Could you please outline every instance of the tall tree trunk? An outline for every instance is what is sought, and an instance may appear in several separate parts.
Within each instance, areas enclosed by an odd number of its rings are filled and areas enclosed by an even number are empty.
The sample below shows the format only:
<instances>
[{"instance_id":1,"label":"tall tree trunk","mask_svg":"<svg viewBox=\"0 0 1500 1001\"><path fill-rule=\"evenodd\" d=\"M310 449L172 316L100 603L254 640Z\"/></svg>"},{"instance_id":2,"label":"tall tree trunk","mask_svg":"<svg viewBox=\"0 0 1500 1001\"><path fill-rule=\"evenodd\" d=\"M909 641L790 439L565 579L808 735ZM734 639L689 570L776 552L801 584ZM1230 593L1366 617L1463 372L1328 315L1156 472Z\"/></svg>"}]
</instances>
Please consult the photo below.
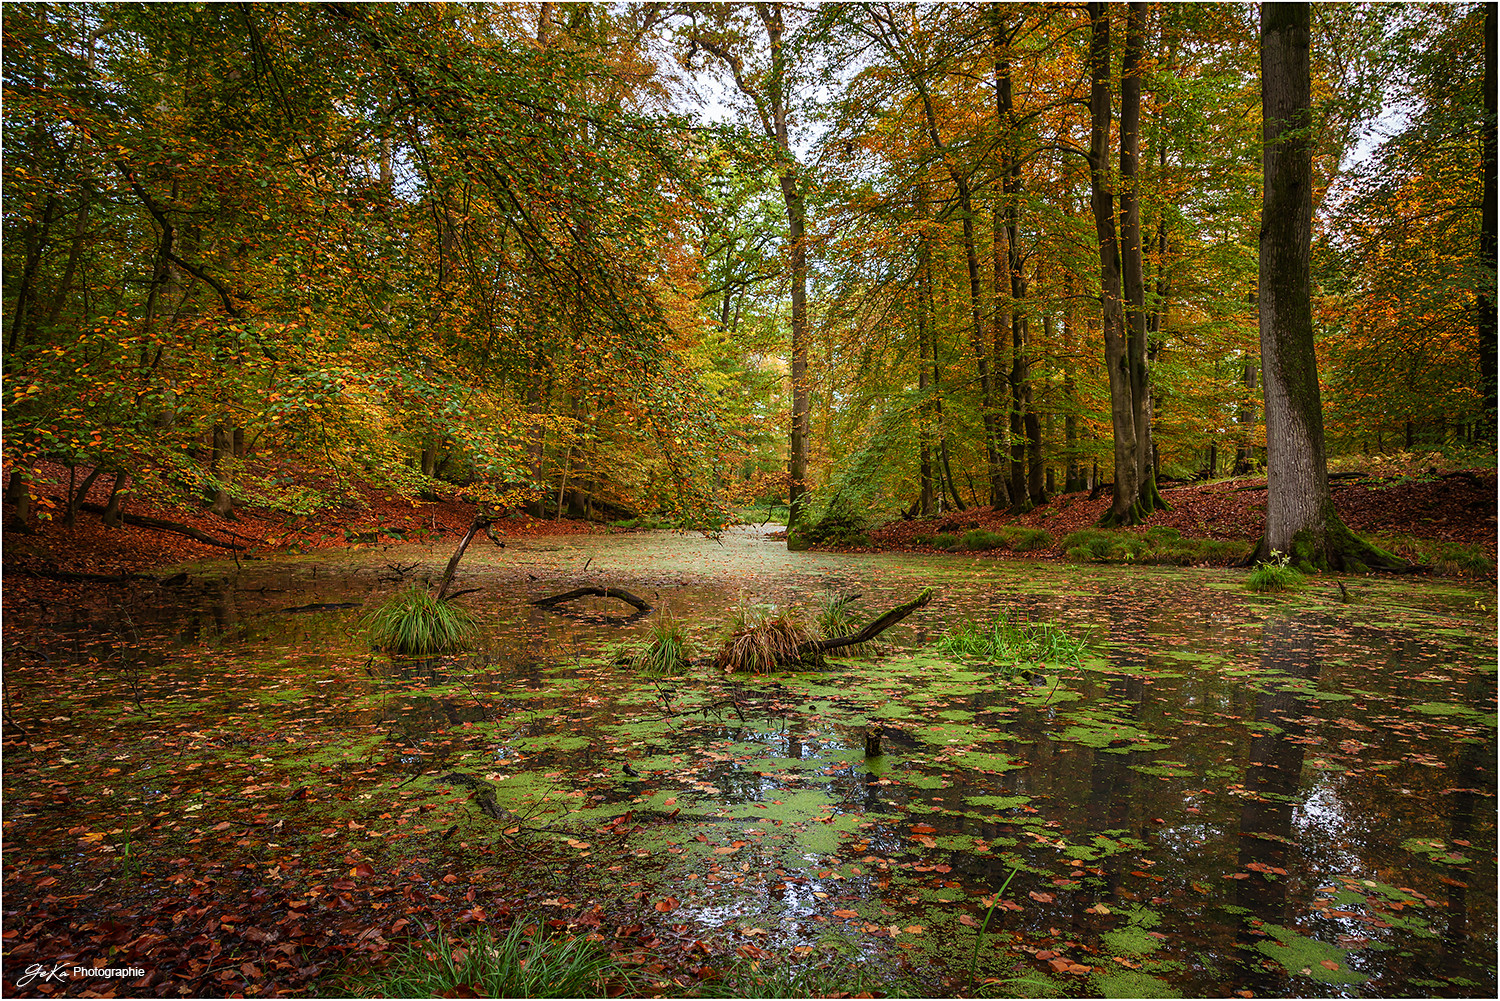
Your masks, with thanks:
<instances>
[{"instance_id":1,"label":"tall tree trunk","mask_svg":"<svg viewBox=\"0 0 1500 1001\"><path fill-rule=\"evenodd\" d=\"M1256 419L1255 408L1248 395L1236 413L1236 423L1240 429L1236 431L1236 452L1231 474L1235 476L1242 476L1251 472L1254 448L1248 439L1252 436ZM1258 360L1247 355L1245 359L1242 379L1245 390L1253 390L1257 388L1257 377L1260 367Z\"/></svg>"},{"instance_id":2,"label":"tall tree trunk","mask_svg":"<svg viewBox=\"0 0 1500 1001\"><path fill-rule=\"evenodd\" d=\"M789 139L790 103L787 57L784 45L785 28L780 4L758 4L754 7L768 38L770 53L770 71L762 98L754 92L753 85L743 76L740 62L717 49L733 70L737 86L762 109L763 129L777 147L782 160L778 178L787 217L791 270L791 386L792 408L789 436L788 478L788 545L794 545L797 530L804 523L808 475L807 465L810 428L810 394L807 380L809 335L807 325L806 287L807 279L806 208L799 167Z\"/></svg>"},{"instance_id":3,"label":"tall tree trunk","mask_svg":"<svg viewBox=\"0 0 1500 1001\"><path fill-rule=\"evenodd\" d=\"M1121 298L1121 259L1119 241L1115 228L1114 197L1108 181L1108 145L1111 117L1109 4L1095 2L1087 4L1091 25L1089 59L1091 78L1090 116L1091 120L1090 166L1091 170L1091 205L1099 245L1101 285L1101 315L1114 437L1115 480L1112 506L1101 519L1102 525L1137 524L1141 519L1138 501L1139 484L1136 474L1135 418L1131 397L1132 378Z\"/></svg>"},{"instance_id":4,"label":"tall tree trunk","mask_svg":"<svg viewBox=\"0 0 1500 1001\"><path fill-rule=\"evenodd\" d=\"M1481 436L1492 443L1497 440L1497 333L1496 273L1497 237L1497 102L1496 86L1497 32L1495 4L1486 4L1484 18L1484 55L1485 63L1483 85L1486 119L1483 135L1483 184L1479 254L1479 269L1481 284L1476 297L1476 322L1479 344L1479 363L1482 398L1479 421Z\"/></svg>"},{"instance_id":5,"label":"tall tree trunk","mask_svg":"<svg viewBox=\"0 0 1500 1001\"><path fill-rule=\"evenodd\" d=\"M973 204L968 179L955 167L951 172L958 192L962 217L962 230L969 281L971 324L971 340L975 354L981 393L982 424L984 429L990 504L997 509L1010 505L1001 454L999 416L987 349L980 275L974 227Z\"/></svg>"},{"instance_id":6,"label":"tall tree trunk","mask_svg":"<svg viewBox=\"0 0 1500 1001\"><path fill-rule=\"evenodd\" d=\"M918 185L916 199L916 214L919 227L917 257L917 335L919 354L919 392L921 399L918 416L920 497L919 502L920 515L926 516L934 513L933 469L931 451L932 427L932 405L926 397L929 386L935 387L935 367L929 377L929 357L935 362L935 343L929 353L929 312L931 308L930 275L930 248L926 231L928 211L925 185ZM940 502L940 490L936 496Z\"/></svg>"},{"instance_id":7,"label":"tall tree trunk","mask_svg":"<svg viewBox=\"0 0 1500 1001\"><path fill-rule=\"evenodd\" d=\"M1013 85L1009 49L1012 39L999 4L990 7L997 128L1000 134L1000 174L1002 197L994 214L996 326L1002 301L1008 299L1011 340L1010 400L1011 472L1009 487L1010 510L1023 513L1033 507L1026 474L1027 448L1026 420L1029 400L1028 321L1026 306L1028 295L1019 240L1019 221L1022 190L1020 158L1017 151L1018 129L1014 109ZM1001 260L1002 233L1004 237L1005 257Z\"/></svg>"},{"instance_id":8,"label":"tall tree trunk","mask_svg":"<svg viewBox=\"0 0 1500 1001\"><path fill-rule=\"evenodd\" d=\"M1075 306L1073 277L1071 272L1065 269L1062 278L1062 287L1064 303L1062 318L1061 365L1063 376L1064 433L1066 464L1064 493L1076 492L1088 487L1080 459L1077 428L1079 405L1074 372L1077 345L1074 335ZM1073 193L1070 187L1064 194L1064 214L1070 218L1073 214Z\"/></svg>"},{"instance_id":9,"label":"tall tree trunk","mask_svg":"<svg viewBox=\"0 0 1500 1001\"><path fill-rule=\"evenodd\" d=\"M1345 527L1334 508L1327 476L1321 401L1316 365L1310 295L1310 258L1313 186L1310 125L1310 15L1308 3L1269 3L1262 5L1260 43L1263 109L1263 199L1259 248L1259 320L1267 435L1268 492L1265 534L1252 558L1267 559L1274 552L1288 554L1298 565L1321 569L1358 569L1399 566L1395 558L1362 542Z\"/></svg>"},{"instance_id":10,"label":"tall tree trunk","mask_svg":"<svg viewBox=\"0 0 1500 1001\"><path fill-rule=\"evenodd\" d=\"M902 37L903 28L898 18L877 18L881 27L878 40L890 58L903 68L921 103L928 141L932 150L942 161L954 186L959 204L969 285L970 313L970 336L980 388L990 502L996 508L1008 506L1009 498L1001 463L999 414L991 372L975 228L973 194L967 165L954 161L950 146L943 141L931 92L923 73L912 64L909 47Z\"/></svg>"},{"instance_id":11,"label":"tall tree trunk","mask_svg":"<svg viewBox=\"0 0 1500 1001\"><path fill-rule=\"evenodd\" d=\"M1131 417L1134 428L1134 461L1138 508L1131 520L1137 521L1164 505L1156 487L1153 466L1149 368L1147 344L1148 333L1141 226L1139 152L1141 96L1147 5L1139 1L1128 4L1125 44L1122 55L1120 125L1120 237L1128 348Z\"/></svg>"}]
</instances>

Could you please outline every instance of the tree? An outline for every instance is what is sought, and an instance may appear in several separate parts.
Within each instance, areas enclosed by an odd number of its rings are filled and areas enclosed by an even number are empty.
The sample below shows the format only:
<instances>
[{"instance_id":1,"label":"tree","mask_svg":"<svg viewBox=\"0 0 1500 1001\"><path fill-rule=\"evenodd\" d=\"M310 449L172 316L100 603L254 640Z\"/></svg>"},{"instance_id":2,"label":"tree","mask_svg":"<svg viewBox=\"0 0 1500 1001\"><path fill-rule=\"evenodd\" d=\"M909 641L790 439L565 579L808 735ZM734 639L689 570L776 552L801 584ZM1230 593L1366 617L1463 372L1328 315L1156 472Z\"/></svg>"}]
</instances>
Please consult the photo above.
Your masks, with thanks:
<instances>
[{"instance_id":1,"label":"tree","mask_svg":"<svg viewBox=\"0 0 1500 1001\"><path fill-rule=\"evenodd\" d=\"M807 220L805 178L791 143L791 122L795 66L788 51L787 27L782 3L753 3L713 11L714 17L700 24L695 13L687 35L691 52L705 51L728 70L740 94L750 101L762 131L777 153L777 177L786 210L791 287L791 413L788 467L788 544L796 545L796 532L805 519L808 476L809 413L807 287ZM750 30L739 15L748 7L765 38L764 65L752 64Z\"/></svg>"},{"instance_id":2,"label":"tree","mask_svg":"<svg viewBox=\"0 0 1500 1001\"><path fill-rule=\"evenodd\" d=\"M1343 524L1334 507L1328 482L1310 292L1310 268L1313 192L1309 5L1305 3L1266 3L1261 8L1261 66L1263 122L1263 197L1261 217L1259 319L1267 435L1268 496L1265 533L1251 559L1269 559L1272 553L1288 554L1297 564L1319 569L1396 568L1400 561L1358 538Z\"/></svg>"},{"instance_id":3,"label":"tree","mask_svg":"<svg viewBox=\"0 0 1500 1001\"><path fill-rule=\"evenodd\" d=\"M1109 4L1089 3L1088 8L1091 27L1089 51L1090 93L1090 134L1091 206L1099 247L1100 291L1105 364L1109 381L1111 421L1114 433L1115 480L1112 506L1103 518L1104 524L1133 524L1139 522L1136 426L1132 404L1132 373L1122 294L1122 257L1115 219L1115 201L1107 165L1112 101L1110 80L1111 58Z\"/></svg>"}]
</instances>

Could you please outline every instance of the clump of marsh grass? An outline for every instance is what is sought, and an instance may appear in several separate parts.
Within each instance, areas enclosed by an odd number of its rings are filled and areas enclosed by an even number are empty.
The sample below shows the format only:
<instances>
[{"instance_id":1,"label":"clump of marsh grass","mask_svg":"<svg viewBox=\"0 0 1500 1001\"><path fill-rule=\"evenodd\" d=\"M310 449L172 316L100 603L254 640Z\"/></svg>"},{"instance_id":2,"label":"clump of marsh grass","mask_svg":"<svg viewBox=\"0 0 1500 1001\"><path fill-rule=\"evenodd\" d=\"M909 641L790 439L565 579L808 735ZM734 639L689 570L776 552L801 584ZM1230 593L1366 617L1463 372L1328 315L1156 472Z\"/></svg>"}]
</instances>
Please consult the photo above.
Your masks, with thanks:
<instances>
[{"instance_id":1,"label":"clump of marsh grass","mask_svg":"<svg viewBox=\"0 0 1500 1001\"><path fill-rule=\"evenodd\" d=\"M1298 589L1306 583L1306 577L1299 571L1291 566L1288 554L1273 550L1269 561L1259 561L1247 579L1246 585L1249 590L1260 592L1283 592Z\"/></svg>"},{"instance_id":2,"label":"clump of marsh grass","mask_svg":"<svg viewBox=\"0 0 1500 1001\"><path fill-rule=\"evenodd\" d=\"M817 622L817 631L823 637L831 639L840 638L858 632L863 625L863 617L851 607L859 595L843 597L828 596L819 612ZM840 648L837 655L853 657L859 656L866 652L873 643L860 643Z\"/></svg>"},{"instance_id":3,"label":"clump of marsh grass","mask_svg":"<svg viewBox=\"0 0 1500 1001\"><path fill-rule=\"evenodd\" d=\"M960 661L1013 665L1032 663L1078 664L1091 646L1086 635L1077 638L1052 623L1032 623L1007 615L984 626L969 622L962 623L936 641L936 649Z\"/></svg>"},{"instance_id":4,"label":"clump of marsh grass","mask_svg":"<svg viewBox=\"0 0 1500 1001\"><path fill-rule=\"evenodd\" d=\"M731 634L714 660L714 667L729 672L745 671L759 673L769 672L784 664L792 663L798 659L797 649L804 643L816 638L813 632L788 610L771 607L746 608L742 604L733 622Z\"/></svg>"},{"instance_id":5,"label":"clump of marsh grass","mask_svg":"<svg viewBox=\"0 0 1500 1001\"><path fill-rule=\"evenodd\" d=\"M455 941L440 929L432 939L414 944L395 956L392 964L366 985L375 996L398 997L478 996L482 997L573 998L610 996L612 988L629 987L629 976L602 945L583 937L568 939L543 934L541 921L520 918L502 938L496 938L488 928L481 928L466 941Z\"/></svg>"},{"instance_id":6,"label":"clump of marsh grass","mask_svg":"<svg viewBox=\"0 0 1500 1001\"><path fill-rule=\"evenodd\" d=\"M679 674L688 662L686 642L677 619L664 608L655 616L649 636L637 649L630 659L633 666L642 673L651 676L667 676Z\"/></svg>"},{"instance_id":7,"label":"clump of marsh grass","mask_svg":"<svg viewBox=\"0 0 1500 1001\"><path fill-rule=\"evenodd\" d=\"M366 617L372 646L395 654L414 656L430 656L464 650L471 645L477 632L476 620L469 611L438 599L422 586L414 585L395 594Z\"/></svg>"}]
</instances>

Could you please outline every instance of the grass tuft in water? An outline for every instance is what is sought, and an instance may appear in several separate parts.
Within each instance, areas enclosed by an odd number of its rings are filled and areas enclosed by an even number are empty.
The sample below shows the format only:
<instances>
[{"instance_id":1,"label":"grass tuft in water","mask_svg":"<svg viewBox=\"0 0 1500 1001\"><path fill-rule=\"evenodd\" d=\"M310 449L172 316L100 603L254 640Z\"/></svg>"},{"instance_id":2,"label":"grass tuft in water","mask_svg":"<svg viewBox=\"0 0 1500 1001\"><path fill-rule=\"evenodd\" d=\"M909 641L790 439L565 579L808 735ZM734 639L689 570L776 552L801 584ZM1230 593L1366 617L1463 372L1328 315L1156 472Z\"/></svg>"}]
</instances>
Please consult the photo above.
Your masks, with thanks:
<instances>
[{"instance_id":1,"label":"grass tuft in water","mask_svg":"<svg viewBox=\"0 0 1500 1001\"><path fill-rule=\"evenodd\" d=\"M650 676L669 676L679 674L688 662L686 642L677 619L664 608L655 617L649 637L637 649L631 660L632 665L643 674Z\"/></svg>"},{"instance_id":2,"label":"grass tuft in water","mask_svg":"<svg viewBox=\"0 0 1500 1001\"><path fill-rule=\"evenodd\" d=\"M844 637L857 632L864 625L864 617L851 607L858 596L840 597L829 596L825 600L817 621L818 632L824 637L831 639ZM859 656L868 651L874 643L863 643L840 648L838 652L839 656Z\"/></svg>"},{"instance_id":3,"label":"grass tuft in water","mask_svg":"<svg viewBox=\"0 0 1500 1001\"><path fill-rule=\"evenodd\" d=\"M372 646L400 655L428 656L464 650L472 644L477 631L475 618L470 612L445 601L438 601L425 587L414 585L408 589L398 592L365 618Z\"/></svg>"},{"instance_id":4,"label":"grass tuft in water","mask_svg":"<svg viewBox=\"0 0 1500 1001\"><path fill-rule=\"evenodd\" d=\"M1306 577L1299 571L1290 565L1289 555L1272 550L1272 560L1258 562L1247 579L1246 585L1249 590L1260 592L1282 592L1299 589L1306 583Z\"/></svg>"},{"instance_id":5,"label":"grass tuft in water","mask_svg":"<svg viewBox=\"0 0 1500 1001\"><path fill-rule=\"evenodd\" d=\"M458 996L548 998L609 997L611 987L629 986L629 976L602 945L582 937L567 939L542 935L540 922L522 918L499 940L486 928L482 928L466 941L454 940L440 929L433 939L414 944L396 955L391 965L364 986L377 997L449 997Z\"/></svg>"},{"instance_id":6,"label":"grass tuft in water","mask_svg":"<svg viewBox=\"0 0 1500 1001\"><path fill-rule=\"evenodd\" d=\"M1007 615L986 626L982 626L969 622L959 624L934 643L937 650L963 662L1007 663L1011 665L1042 662L1053 664L1077 664L1089 650L1088 636L1074 637L1052 623L1032 623Z\"/></svg>"},{"instance_id":7,"label":"grass tuft in water","mask_svg":"<svg viewBox=\"0 0 1500 1001\"><path fill-rule=\"evenodd\" d=\"M816 638L814 631L804 624L789 610L760 606L748 608L742 604L731 624L731 634L714 660L714 667L729 672L746 672L765 673L797 660L797 648L803 643Z\"/></svg>"}]
</instances>

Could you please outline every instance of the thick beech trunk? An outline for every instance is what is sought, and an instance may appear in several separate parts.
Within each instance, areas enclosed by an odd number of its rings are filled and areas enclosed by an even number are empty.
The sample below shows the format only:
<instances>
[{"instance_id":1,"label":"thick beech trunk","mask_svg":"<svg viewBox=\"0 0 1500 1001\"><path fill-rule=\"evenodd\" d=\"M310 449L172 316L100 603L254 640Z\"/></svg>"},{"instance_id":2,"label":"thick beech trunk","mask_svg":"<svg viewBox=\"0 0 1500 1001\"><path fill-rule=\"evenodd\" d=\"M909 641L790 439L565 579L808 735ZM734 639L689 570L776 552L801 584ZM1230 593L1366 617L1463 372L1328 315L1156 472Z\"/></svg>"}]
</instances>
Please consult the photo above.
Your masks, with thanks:
<instances>
[{"instance_id":1,"label":"thick beech trunk","mask_svg":"<svg viewBox=\"0 0 1500 1001\"><path fill-rule=\"evenodd\" d=\"M1313 186L1310 125L1310 15L1308 3L1276 3L1262 5L1260 42L1263 100L1263 193L1259 273L1259 321L1267 437L1268 494L1265 534L1252 558L1265 560L1273 552L1288 554L1300 566L1321 569L1395 568L1402 562L1360 540L1345 527L1334 509L1326 468L1322 410L1316 364L1310 294L1310 258Z\"/></svg>"},{"instance_id":2,"label":"thick beech trunk","mask_svg":"<svg viewBox=\"0 0 1500 1001\"><path fill-rule=\"evenodd\" d=\"M13 502L15 507L9 527L13 530L29 533L33 531L30 521L32 504L30 479L31 471L17 468L12 471L6 490L7 500Z\"/></svg>"}]
</instances>

